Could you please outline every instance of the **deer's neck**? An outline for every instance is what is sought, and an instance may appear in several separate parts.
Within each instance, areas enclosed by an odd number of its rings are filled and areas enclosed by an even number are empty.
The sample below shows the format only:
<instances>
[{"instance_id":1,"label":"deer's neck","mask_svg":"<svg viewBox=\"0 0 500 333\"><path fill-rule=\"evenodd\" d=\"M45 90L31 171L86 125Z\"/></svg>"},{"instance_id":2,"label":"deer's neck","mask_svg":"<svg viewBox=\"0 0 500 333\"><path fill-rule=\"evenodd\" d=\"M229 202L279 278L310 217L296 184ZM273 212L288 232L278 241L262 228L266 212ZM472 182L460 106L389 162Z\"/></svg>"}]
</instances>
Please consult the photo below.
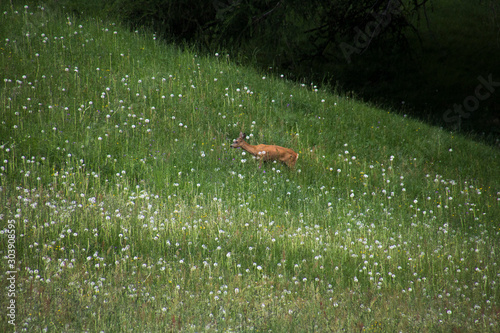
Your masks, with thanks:
<instances>
[{"instance_id":1,"label":"deer's neck","mask_svg":"<svg viewBox=\"0 0 500 333\"><path fill-rule=\"evenodd\" d=\"M259 152L256 146L248 144L247 142L242 142L241 147L243 149L251 154L255 156L257 156Z\"/></svg>"}]
</instances>

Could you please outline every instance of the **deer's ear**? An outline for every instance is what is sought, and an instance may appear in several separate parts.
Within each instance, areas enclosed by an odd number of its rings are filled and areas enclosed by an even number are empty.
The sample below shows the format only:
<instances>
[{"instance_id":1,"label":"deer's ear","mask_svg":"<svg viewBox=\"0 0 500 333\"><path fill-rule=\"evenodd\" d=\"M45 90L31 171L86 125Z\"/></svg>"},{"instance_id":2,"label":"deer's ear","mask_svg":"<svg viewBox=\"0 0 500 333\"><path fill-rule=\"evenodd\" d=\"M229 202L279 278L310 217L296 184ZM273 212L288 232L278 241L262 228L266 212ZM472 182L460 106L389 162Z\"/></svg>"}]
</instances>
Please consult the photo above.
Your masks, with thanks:
<instances>
[{"instance_id":1,"label":"deer's ear","mask_svg":"<svg viewBox=\"0 0 500 333\"><path fill-rule=\"evenodd\" d=\"M245 139L246 139L246 134L245 133L241 133L240 136Z\"/></svg>"},{"instance_id":2,"label":"deer's ear","mask_svg":"<svg viewBox=\"0 0 500 333\"><path fill-rule=\"evenodd\" d=\"M243 137L244 135L243 131L242 133L241 131L239 137Z\"/></svg>"}]
</instances>

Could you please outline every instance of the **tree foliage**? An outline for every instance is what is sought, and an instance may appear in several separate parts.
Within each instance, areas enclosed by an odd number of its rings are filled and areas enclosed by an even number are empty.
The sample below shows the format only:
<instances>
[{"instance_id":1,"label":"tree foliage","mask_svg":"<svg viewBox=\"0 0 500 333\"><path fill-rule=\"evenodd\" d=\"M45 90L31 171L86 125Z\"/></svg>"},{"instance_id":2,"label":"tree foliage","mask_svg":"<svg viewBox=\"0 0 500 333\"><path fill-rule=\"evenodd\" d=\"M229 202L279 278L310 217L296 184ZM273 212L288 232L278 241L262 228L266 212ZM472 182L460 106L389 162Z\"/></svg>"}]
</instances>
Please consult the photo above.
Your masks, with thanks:
<instances>
[{"instance_id":1,"label":"tree foliage","mask_svg":"<svg viewBox=\"0 0 500 333\"><path fill-rule=\"evenodd\" d=\"M152 29L159 35L170 39L203 42L204 46L213 49L224 47L237 47L253 38L264 42L263 46L288 46L292 53L298 52L302 56L323 57L331 54L333 49L338 48L342 42L352 41L354 47L364 49L373 44L375 39L392 41L399 45L403 45L405 30L412 27L409 18L424 9L428 0L361 0L357 1L343 0L314 0L310 1L292 0L218 0L210 1L188 0L116 0L115 9L125 19L135 27L146 26Z\"/></svg>"}]
</instances>

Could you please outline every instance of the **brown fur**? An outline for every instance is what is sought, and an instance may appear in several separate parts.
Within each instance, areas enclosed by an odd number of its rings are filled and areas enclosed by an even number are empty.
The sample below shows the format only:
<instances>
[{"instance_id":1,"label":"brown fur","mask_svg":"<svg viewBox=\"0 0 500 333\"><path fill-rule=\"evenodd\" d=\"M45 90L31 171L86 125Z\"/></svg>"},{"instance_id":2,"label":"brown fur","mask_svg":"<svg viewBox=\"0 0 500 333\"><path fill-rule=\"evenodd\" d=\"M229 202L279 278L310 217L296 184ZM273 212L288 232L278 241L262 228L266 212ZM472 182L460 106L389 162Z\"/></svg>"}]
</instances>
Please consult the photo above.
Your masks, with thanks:
<instances>
[{"instance_id":1,"label":"brown fur","mask_svg":"<svg viewBox=\"0 0 500 333\"><path fill-rule=\"evenodd\" d=\"M244 133L240 132L240 135L231 145L232 148L236 148L240 147L260 160L259 168L261 167L263 161L270 161L274 160L282 162L289 167L293 169L298 158L298 154L291 149L275 145L267 145L263 144L255 145L251 145L244 141L245 135Z\"/></svg>"}]
</instances>

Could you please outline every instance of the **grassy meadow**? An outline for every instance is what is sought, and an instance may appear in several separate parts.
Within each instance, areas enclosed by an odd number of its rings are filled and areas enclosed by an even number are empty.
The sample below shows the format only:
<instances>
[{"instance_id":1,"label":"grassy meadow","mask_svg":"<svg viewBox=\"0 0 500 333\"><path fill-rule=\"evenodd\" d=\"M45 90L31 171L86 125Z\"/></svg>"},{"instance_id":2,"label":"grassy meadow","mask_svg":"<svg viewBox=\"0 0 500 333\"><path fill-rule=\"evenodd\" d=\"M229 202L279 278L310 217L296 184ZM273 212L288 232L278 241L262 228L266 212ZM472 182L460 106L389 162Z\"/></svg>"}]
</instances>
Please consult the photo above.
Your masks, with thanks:
<instances>
[{"instance_id":1,"label":"grassy meadow","mask_svg":"<svg viewBox=\"0 0 500 333\"><path fill-rule=\"evenodd\" d=\"M0 33L0 146L1 332L53 332L254 331L413 332L496 332L500 324L500 186L498 149L314 86L290 82L285 75L274 75L235 65L228 54L202 55L157 41L154 34L129 31L115 22L64 15L40 6L12 6L2 1ZM228 147L243 130L251 143L275 144L291 148L300 154L294 171L279 163L258 164L248 153Z\"/></svg>"}]
</instances>

